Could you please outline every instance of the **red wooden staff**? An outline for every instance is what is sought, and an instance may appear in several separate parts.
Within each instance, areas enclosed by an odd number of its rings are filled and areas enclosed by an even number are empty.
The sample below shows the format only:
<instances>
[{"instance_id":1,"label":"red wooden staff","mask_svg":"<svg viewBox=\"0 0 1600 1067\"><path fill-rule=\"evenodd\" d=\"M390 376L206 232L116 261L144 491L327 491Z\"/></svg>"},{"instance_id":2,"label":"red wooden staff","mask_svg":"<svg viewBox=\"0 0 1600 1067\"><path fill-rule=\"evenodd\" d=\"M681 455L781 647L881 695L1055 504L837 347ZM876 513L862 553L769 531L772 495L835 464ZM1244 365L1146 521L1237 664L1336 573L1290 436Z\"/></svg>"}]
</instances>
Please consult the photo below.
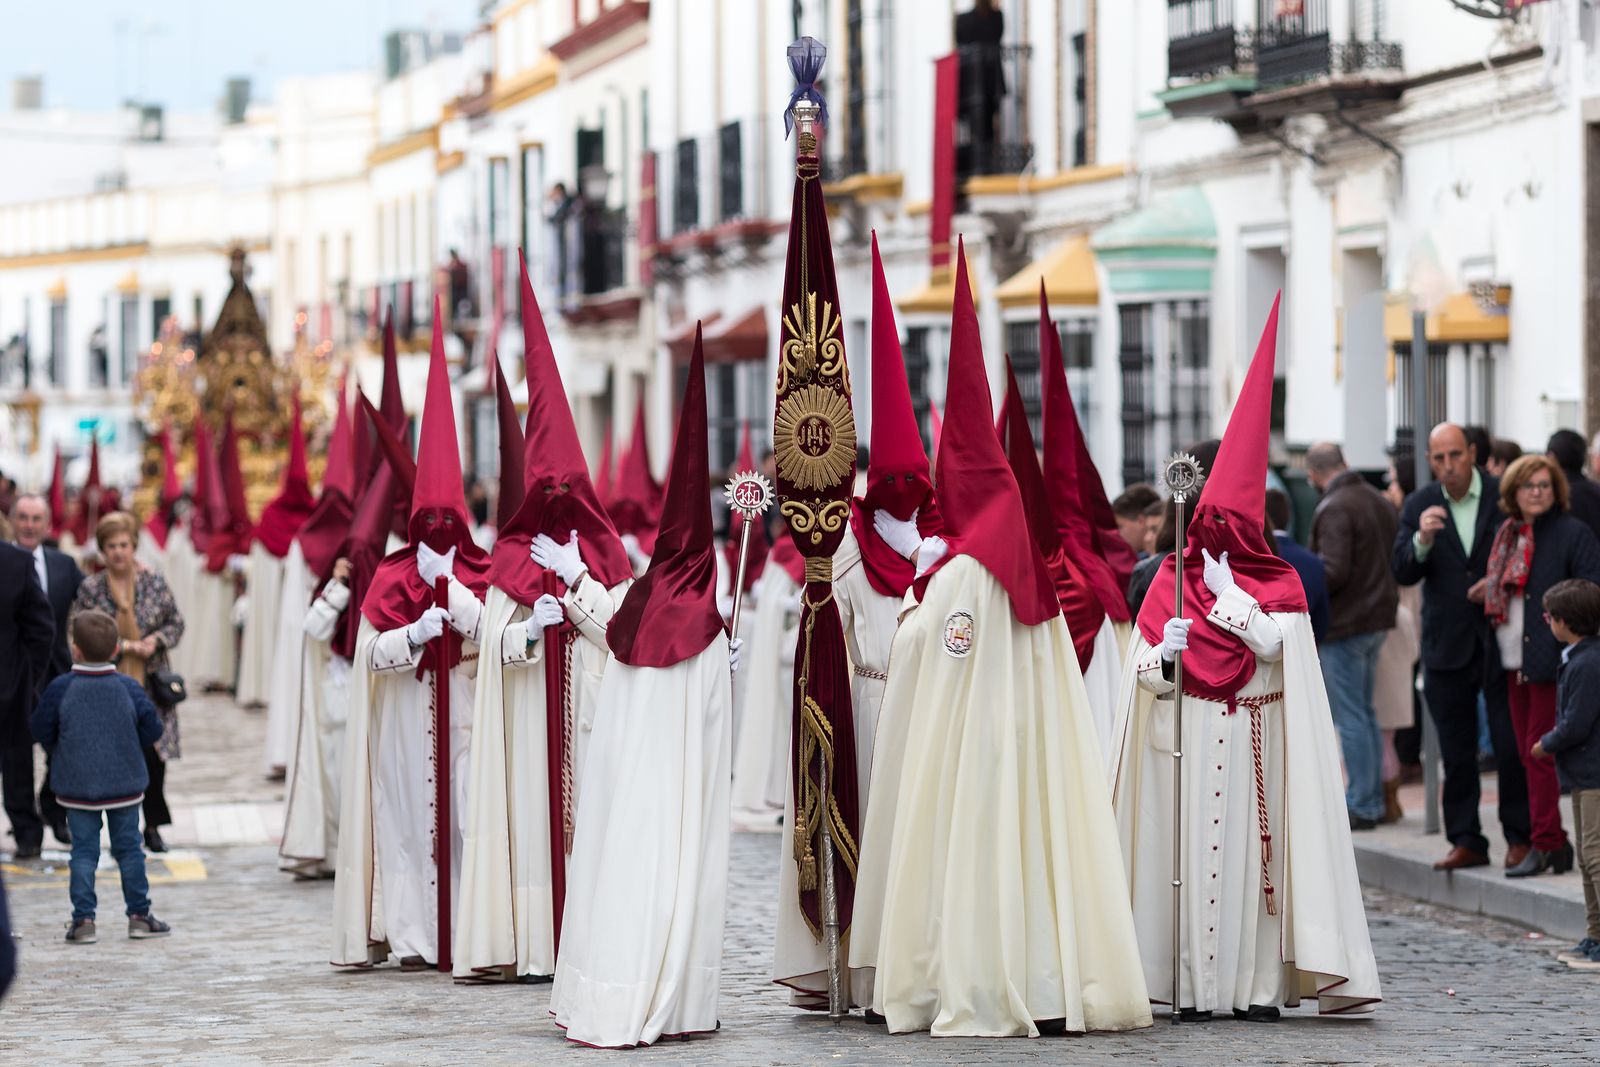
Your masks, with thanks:
<instances>
[{"instance_id":1,"label":"red wooden staff","mask_svg":"<svg viewBox=\"0 0 1600 1067\"><path fill-rule=\"evenodd\" d=\"M553 918L553 945L558 956L564 907L566 855L571 846L566 829L567 768L568 760L566 727L568 712L566 697L567 687L565 645L567 638L563 622L545 627L544 636L546 699L547 780ZM547 570L543 574L544 592L556 596L556 576Z\"/></svg>"},{"instance_id":2,"label":"red wooden staff","mask_svg":"<svg viewBox=\"0 0 1600 1067\"><path fill-rule=\"evenodd\" d=\"M435 717L434 726L435 796L435 852L438 922L438 970L447 974L452 970L451 947L451 869L453 840L450 795L450 671L452 659L453 631L447 622L438 640L433 675ZM448 574L437 579L434 590L434 605L448 609Z\"/></svg>"}]
</instances>

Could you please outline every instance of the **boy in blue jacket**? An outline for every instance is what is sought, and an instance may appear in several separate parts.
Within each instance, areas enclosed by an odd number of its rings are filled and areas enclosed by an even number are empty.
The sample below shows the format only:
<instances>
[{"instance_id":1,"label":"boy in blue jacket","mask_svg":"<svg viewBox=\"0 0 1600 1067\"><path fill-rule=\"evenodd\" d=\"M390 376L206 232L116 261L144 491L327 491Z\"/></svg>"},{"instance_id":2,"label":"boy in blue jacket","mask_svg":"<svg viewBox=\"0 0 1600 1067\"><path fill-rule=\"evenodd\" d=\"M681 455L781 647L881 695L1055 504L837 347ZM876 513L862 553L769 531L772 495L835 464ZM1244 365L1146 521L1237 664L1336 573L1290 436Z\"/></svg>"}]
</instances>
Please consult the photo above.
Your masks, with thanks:
<instances>
[{"instance_id":1,"label":"boy in blue jacket","mask_svg":"<svg viewBox=\"0 0 1600 1067\"><path fill-rule=\"evenodd\" d=\"M1531 748L1534 758L1554 758L1561 785L1570 790L1578 867L1581 871L1587 911L1587 936L1575 946L1560 953L1558 959L1579 970L1600 970L1600 635L1600 586L1580 578L1555 583L1543 596L1543 605L1552 635L1566 645L1557 679L1557 715L1554 727Z\"/></svg>"},{"instance_id":2,"label":"boy in blue jacket","mask_svg":"<svg viewBox=\"0 0 1600 1067\"><path fill-rule=\"evenodd\" d=\"M166 936L171 927L151 914L138 814L149 781L142 748L158 740L163 728L153 703L136 681L117 672L112 662L120 636L114 619L100 611L84 611L74 617L70 638L75 666L47 687L29 721L34 736L51 756L50 783L67 815L72 837L69 890L74 912L65 940L74 944L95 943L95 873L99 860L102 813L108 828L112 854L119 866L130 939Z\"/></svg>"}]
</instances>

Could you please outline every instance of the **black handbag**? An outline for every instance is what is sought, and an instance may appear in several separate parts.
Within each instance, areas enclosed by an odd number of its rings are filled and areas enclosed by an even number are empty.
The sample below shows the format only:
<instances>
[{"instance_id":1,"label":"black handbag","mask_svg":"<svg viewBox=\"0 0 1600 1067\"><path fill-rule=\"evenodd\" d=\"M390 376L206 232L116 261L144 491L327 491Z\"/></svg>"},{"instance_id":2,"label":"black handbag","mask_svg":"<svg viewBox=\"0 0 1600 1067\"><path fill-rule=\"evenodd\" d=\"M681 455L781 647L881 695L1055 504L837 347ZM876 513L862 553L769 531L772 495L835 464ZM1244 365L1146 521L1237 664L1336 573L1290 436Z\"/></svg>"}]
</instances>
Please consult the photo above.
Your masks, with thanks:
<instances>
[{"instance_id":1,"label":"black handbag","mask_svg":"<svg viewBox=\"0 0 1600 1067\"><path fill-rule=\"evenodd\" d=\"M161 710L170 710L188 698L184 678L175 671L167 671L149 671L147 678L147 689L152 700Z\"/></svg>"}]
</instances>

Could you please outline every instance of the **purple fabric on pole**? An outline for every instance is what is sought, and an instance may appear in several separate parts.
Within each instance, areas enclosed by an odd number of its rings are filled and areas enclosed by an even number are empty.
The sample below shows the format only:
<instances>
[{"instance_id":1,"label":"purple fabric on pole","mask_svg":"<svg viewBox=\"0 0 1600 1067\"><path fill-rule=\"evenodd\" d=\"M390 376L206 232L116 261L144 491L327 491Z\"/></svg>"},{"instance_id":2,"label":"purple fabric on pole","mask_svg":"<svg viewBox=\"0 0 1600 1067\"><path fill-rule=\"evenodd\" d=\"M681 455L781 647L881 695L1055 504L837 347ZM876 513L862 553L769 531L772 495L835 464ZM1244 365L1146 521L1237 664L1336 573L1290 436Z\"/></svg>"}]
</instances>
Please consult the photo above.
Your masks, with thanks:
<instances>
[{"instance_id":1,"label":"purple fabric on pole","mask_svg":"<svg viewBox=\"0 0 1600 1067\"><path fill-rule=\"evenodd\" d=\"M786 139L793 131L793 107L802 100L811 100L819 106L821 113L821 122L824 128L828 125L828 113L825 99L815 84L826 58L827 50L824 44L807 35L787 47L788 63L797 84L790 97L784 113L786 131Z\"/></svg>"}]
</instances>

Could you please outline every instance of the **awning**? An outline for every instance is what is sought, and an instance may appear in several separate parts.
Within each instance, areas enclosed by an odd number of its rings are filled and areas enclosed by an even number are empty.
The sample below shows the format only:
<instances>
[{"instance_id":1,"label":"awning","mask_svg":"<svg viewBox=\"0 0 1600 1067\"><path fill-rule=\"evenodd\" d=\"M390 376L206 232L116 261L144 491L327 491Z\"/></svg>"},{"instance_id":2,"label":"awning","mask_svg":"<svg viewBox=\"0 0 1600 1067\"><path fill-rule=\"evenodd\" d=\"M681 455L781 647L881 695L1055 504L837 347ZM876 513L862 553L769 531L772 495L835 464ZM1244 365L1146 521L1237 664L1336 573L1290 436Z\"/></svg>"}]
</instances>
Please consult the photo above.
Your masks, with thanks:
<instances>
[{"instance_id":1,"label":"awning","mask_svg":"<svg viewBox=\"0 0 1600 1067\"><path fill-rule=\"evenodd\" d=\"M954 297L954 274L953 265L938 269L932 273L926 286L910 295L895 300L897 307L903 313L915 313L949 315L953 307ZM978 288L971 257L967 261L969 283L975 304L978 298Z\"/></svg>"},{"instance_id":2,"label":"awning","mask_svg":"<svg viewBox=\"0 0 1600 1067\"><path fill-rule=\"evenodd\" d=\"M1099 230L1089 242L1096 256L1106 268L1109 287L1117 294L1192 292L1210 292L1211 272L1216 253L1215 223L1208 199L1201 188L1192 186L1157 197L1146 206L1116 220Z\"/></svg>"},{"instance_id":3,"label":"awning","mask_svg":"<svg viewBox=\"0 0 1600 1067\"><path fill-rule=\"evenodd\" d=\"M1508 312L1511 295L1511 286L1497 286L1493 307L1487 310L1473 294L1464 292L1452 295L1437 309L1426 317L1426 340L1439 343L1476 342L1492 343L1509 341L1510 323ZM1411 341L1413 337L1412 314L1407 294L1390 294L1386 301L1384 323L1386 340L1390 343Z\"/></svg>"},{"instance_id":4,"label":"awning","mask_svg":"<svg viewBox=\"0 0 1600 1067\"><path fill-rule=\"evenodd\" d=\"M739 317L721 319L706 330L704 337L704 357L709 362L729 362L765 360L768 353L768 335L765 309L758 305ZM692 333L688 342L692 349Z\"/></svg>"},{"instance_id":5,"label":"awning","mask_svg":"<svg viewBox=\"0 0 1600 1067\"><path fill-rule=\"evenodd\" d=\"M1067 239L1042 258L1034 261L1005 281L996 291L996 296L1002 308L1023 308L1036 306L1041 279L1044 286L1047 303L1052 306L1093 306L1099 303L1098 279L1095 258L1086 235L1078 235Z\"/></svg>"}]
</instances>

